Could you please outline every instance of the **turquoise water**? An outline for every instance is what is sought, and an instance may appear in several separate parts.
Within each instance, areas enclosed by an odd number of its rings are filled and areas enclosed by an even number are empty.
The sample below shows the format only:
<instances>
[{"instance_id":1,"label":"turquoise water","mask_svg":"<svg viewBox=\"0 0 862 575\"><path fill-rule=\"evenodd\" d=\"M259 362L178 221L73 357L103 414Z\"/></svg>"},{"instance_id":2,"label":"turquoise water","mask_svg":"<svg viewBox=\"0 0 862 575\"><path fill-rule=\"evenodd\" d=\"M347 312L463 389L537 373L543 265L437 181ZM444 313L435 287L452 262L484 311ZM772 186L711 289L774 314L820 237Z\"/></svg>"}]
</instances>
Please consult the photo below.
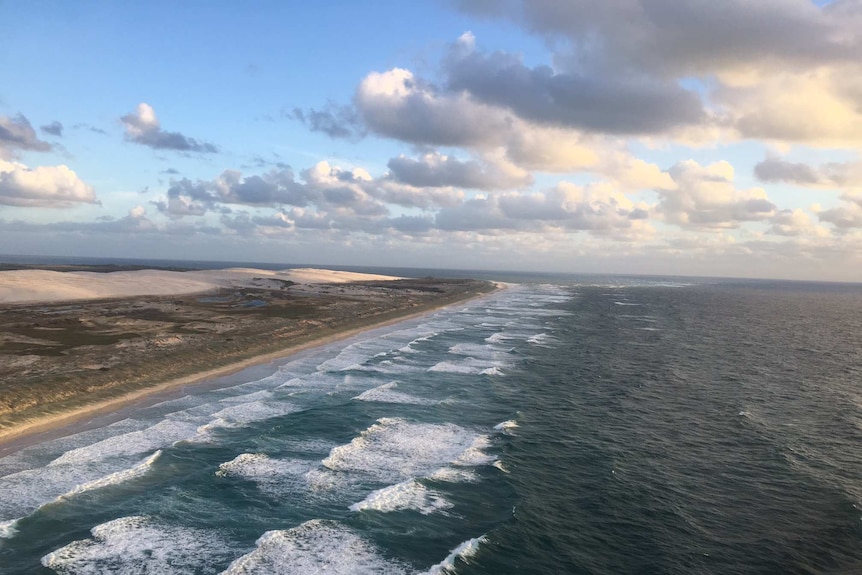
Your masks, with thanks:
<instances>
[{"instance_id":1,"label":"turquoise water","mask_svg":"<svg viewBox=\"0 0 862 575\"><path fill-rule=\"evenodd\" d=\"M488 297L249 371L223 387L175 397L123 415L121 419L0 458L0 573L15 573L839 573L862 572L862 350L862 293L857 286L593 278L585 281L514 285Z\"/></svg>"}]
</instances>

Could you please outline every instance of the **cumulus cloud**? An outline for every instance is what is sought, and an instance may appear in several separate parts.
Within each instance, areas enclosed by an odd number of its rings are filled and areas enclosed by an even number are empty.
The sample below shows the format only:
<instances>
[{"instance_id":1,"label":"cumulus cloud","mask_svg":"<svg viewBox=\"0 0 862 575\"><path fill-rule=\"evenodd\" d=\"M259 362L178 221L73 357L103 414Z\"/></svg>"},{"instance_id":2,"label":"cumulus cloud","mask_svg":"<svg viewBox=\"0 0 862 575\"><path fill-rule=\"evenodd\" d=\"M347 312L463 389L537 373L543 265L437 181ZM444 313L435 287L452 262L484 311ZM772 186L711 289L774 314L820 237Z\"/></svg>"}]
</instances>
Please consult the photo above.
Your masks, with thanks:
<instances>
[{"instance_id":1,"label":"cumulus cloud","mask_svg":"<svg viewBox=\"0 0 862 575\"><path fill-rule=\"evenodd\" d=\"M202 216L215 207L218 197L211 191L212 185L203 181L194 182L186 178L178 180L171 180L167 193L167 197L152 202L158 211L173 219L181 218L187 216Z\"/></svg>"},{"instance_id":2,"label":"cumulus cloud","mask_svg":"<svg viewBox=\"0 0 862 575\"><path fill-rule=\"evenodd\" d=\"M699 97L668 79L644 75L608 73L604 70L574 73L556 71L549 66L527 67L519 56L503 52L484 54L471 48L465 50L463 41L457 44L444 64L449 90L468 93L476 100L508 109L521 118L546 125L562 126L608 134L647 134L664 132L678 126L702 122L705 114Z\"/></svg>"},{"instance_id":3,"label":"cumulus cloud","mask_svg":"<svg viewBox=\"0 0 862 575\"><path fill-rule=\"evenodd\" d=\"M275 206L282 205L289 205L302 206L307 205L310 199L304 186L295 181L293 170L287 169L275 170L259 175L243 177L240 172L233 170L225 170L215 181L212 186L221 202L230 204Z\"/></svg>"},{"instance_id":4,"label":"cumulus cloud","mask_svg":"<svg viewBox=\"0 0 862 575\"><path fill-rule=\"evenodd\" d=\"M770 220L771 225L768 232L775 235L790 237L811 236L827 237L830 233L825 228L816 225L808 214L803 209L785 209L777 212Z\"/></svg>"},{"instance_id":5,"label":"cumulus cloud","mask_svg":"<svg viewBox=\"0 0 862 575\"><path fill-rule=\"evenodd\" d=\"M369 187L370 190L377 199L386 203L408 208L418 208L424 210L441 207L450 207L458 205L463 201L465 195L462 190L450 187L419 187L399 182L389 177L377 178Z\"/></svg>"},{"instance_id":6,"label":"cumulus cloud","mask_svg":"<svg viewBox=\"0 0 862 575\"><path fill-rule=\"evenodd\" d=\"M837 0L822 8L807 0L765 0L753 3L745 0L729 0L722 2L679 2L675 0L617 0L606 2L594 2L590 0L505 0L498 2L483 0L460 0L461 9L486 16L508 18L549 39L565 39L570 47L574 62L582 66L601 63L625 70L647 70L659 74L692 75L756 65L774 66L778 63L804 65L816 63L857 60L862 52L862 16L854 0Z\"/></svg>"},{"instance_id":7,"label":"cumulus cloud","mask_svg":"<svg viewBox=\"0 0 862 575\"><path fill-rule=\"evenodd\" d=\"M58 121L52 121L51 123L44 125L40 126L40 130L44 133L59 137L62 137L64 127L62 123Z\"/></svg>"},{"instance_id":8,"label":"cumulus cloud","mask_svg":"<svg viewBox=\"0 0 862 575\"><path fill-rule=\"evenodd\" d=\"M862 144L862 108L859 104L862 94L853 84L862 73L862 64L852 63L832 66L819 66L813 69L785 70L779 72L753 73L750 77L728 78L714 91L713 99L723 109L728 121L743 138L764 139L779 142L805 143L825 147Z\"/></svg>"},{"instance_id":9,"label":"cumulus cloud","mask_svg":"<svg viewBox=\"0 0 862 575\"><path fill-rule=\"evenodd\" d=\"M323 161L301 171L298 179L289 171L244 176L239 172L227 170L213 180L172 180L166 197L153 203L159 211L174 219L221 211L221 225L237 234L285 237L301 230L314 230L346 234L359 233L375 235L393 233L425 238L440 233L474 233L491 236L504 232L544 233L581 232L617 238L645 237L653 231L648 221L653 206L632 201L617 184L610 181L581 186L565 182L540 192L501 190L467 197L463 191L442 181L434 169L452 170L460 180L488 183L487 164L480 169L436 153L429 153L417 160L402 158L404 165L393 164L395 169L416 170L411 184L401 181L391 172L376 178L362 168L345 169ZM253 210L230 213L229 206L244 205ZM420 186L416 178L431 178L427 183L440 185ZM268 214L260 208L277 208ZM401 213L391 214L396 205Z\"/></svg>"},{"instance_id":10,"label":"cumulus cloud","mask_svg":"<svg viewBox=\"0 0 862 575\"><path fill-rule=\"evenodd\" d=\"M158 241L162 238L174 236L189 237L197 235L216 236L222 234L222 229L201 223L192 225L185 223L172 221L165 224L158 223L149 218L144 206L138 205L130 209L125 216L117 218L107 216L96 221L61 221L44 224L20 221L0 220L0 229L5 232L36 234L40 237L65 238L71 235L93 241L95 246L119 234L132 235L137 238L147 235ZM165 244L173 245L173 239L169 239Z\"/></svg>"},{"instance_id":11,"label":"cumulus cloud","mask_svg":"<svg viewBox=\"0 0 862 575\"><path fill-rule=\"evenodd\" d=\"M611 143L601 135L591 135L567 126L545 125L525 120L503 107L481 102L467 93L442 90L415 78L410 71L396 68L382 73L372 72L360 84L354 101L368 128L379 134L414 144L461 147L509 172L509 176L526 181L525 170L568 172L581 170L603 172L602 158L612 149ZM406 174L409 166L396 160L396 169ZM422 166L410 164L415 178ZM447 171L436 165L435 170L439 176ZM449 165L449 174L455 169L454 162Z\"/></svg>"},{"instance_id":12,"label":"cumulus cloud","mask_svg":"<svg viewBox=\"0 0 862 575\"><path fill-rule=\"evenodd\" d=\"M600 163L603 153L602 145L574 131L555 127L520 125L516 124L518 129L512 129L503 143L506 155L515 164L526 169L542 171L558 172L589 171L595 169Z\"/></svg>"},{"instance_id":13,"label":"cumulus cloud","mask_svg":"<svg viewBox=\"0 0 862 575\"><path fill-rule=\"evenodd\" d=\"M324 133L330 137L352 140L358 140L365 136L366 130L356 109L351 106L340 106L331 102L321 109L305 109L295 108L285 115L289 118L299 121L307 126L311 131Z\"/></svg>"},{"instance_id":14,"label":"cumulus cloud","mask_svg":"<svg viewBox=\"0 0 862 575\"><path fill-rule=\"evenodd\" d=\"M776 157L770 157L757 164L754 169L755 175L764 182L780 182L803 186L839 188L848 187L862 187L862 162L831 162L816 166L799 162L792 162Z\"/></svg>"},{"instance_id":15,"label":"cumulus cloud","mask_svg":"<svg viewBox=\"0 0 862 575\"><path fill-rule=\"evenodd\" d=\"M766 220L775 214L777 207L768 198L765 191L761 188L739 189L734 185L734 169L727 161L720 161L704 167L692 159L675 164L668 172L673 181L673 187L656 189L661 197L658 210L667 222L687 227L720 228L734 228L744 222Z\"/></svg>"},{"instance_id":16,"label":"cumulus cloud","mask_svg":"<svg viewBox=\"0 0 862 575\"><path fill-rule=\"evenodd\" d=\"M830 223L840 230L845 231L854 228L862 228L862 194L858 193L844 193L841 197L843 204L836 207L824 210L818 205L813 206L819 221Z\"/></svg>"},{"instance_id":17,"label":"cumulus cloud","mask_svg":"<svg viewBox=\"0 0 862 575\"><path fill-rule=\"evenodd\" d=\"M396 181L389 174L375 179L363 168L343 169L323 161L302 171L298 180L291 169L275 170L265 173L245 176L237 170L225 170L213 180L172 180L165 196L153 202L159 211L177 220L186 216L200 216L212 211L227 211L229 206L310 208L315 207L341 217L365 217L378 218L388 214L389 204L422 209L456 205L462 201L463 192L450 188L422 188ZM311 211L289 213L303 213L307 216Z\"/></svg>"},{"instance_id":18,"label":"cumulus cloud","mask_svg":"<svg viewBox=\"0 0 862 575\"><path fill-rule=\"evenodd\" d=\"M479 55L470 52L453 66L455 82L484 101L497 101L531 117L549 121L582 121L579 113L593 110L598 113L585 119L598 125L585 125L609 133L629 125L628 134L675 128L671 136L684 139L708 135L720 127L729 136L815 144L824 146L862 143L862 110L858 104L862 91L858 79L862 73L862 13L856 0L839 0L820 6L809 0L786 0L706 2L679 2L675 0L615 0L611 2L536 0L505 0L498 2L463 0L460 5L467 11L491 17L506 18L547 39L554 48L554 67L528 68L510 54ZM699 93L685 91L678 85L694 80L700 83ZM579 105L571 111L565 109L565 102ZM709 112L697 114L699 107Z\"/></svg>"},{"instance_id":19,"label":"cumulus cloud","mask_svg":"<svg viewBox=\"0 0 862 575\"><path fill-rule=\"evenodd\" d=\"M153 108L145 103L140 103L135 111L120 118L125 128L125 135L127 140L159 150L170 150L205 153L214 153L218 151L217 147L210 143L200 141L177 132L171 132L163 130Z\"/></svg>"},{"instance_id":20,"label":"cumulus cloud","mask_svg":"<svg viewBox=\"0 0 862 575\"><path fill-rule=\"evenodd\" d=\"M503 110L477 102L465 94L451 94L415 77L411 71L399 67L385 72L371 72L360 82L354 100L364 122L372 130L380 134L408 142L423 144L465 146L483 145L499 140L500 134L507 132L507 125L511 121Z\"/></svg>"},{"instance_id":21,"label":"cumulus cloud","mask_svg":"<svg viewBox=\"0 0 862 575\"><path fill-rule=\"evenodd\" d=\"M500 158L494 158L484 163L473 160L461 161L454 157L432 152L423 155L416 160L403 155L389 160L388 167L393 178L401 182L418 187L458 187L483 190L489 190L519 188L531 184L533 179L530 173Z\"/></svg>"},{"instance_id":22,"label":"cumulus cloud","mask_svg":"<svg viewBox=\"0 0 862 575\"><path fill-rule=\"evenodd\" d=\"M456 207L440 210L434 223L438 229L449 231L475 231L489 233L504 231L539 232L555 229L569 231L588 231L594 234L628 235L633 232L647 233L651 230L645 221L648 216L648 206L635 204L611 185L603 184L578 186L565 181L546 191L525 194L514 192L477 196Z\"/></svg>"},{"instance_id":23,"label":"cumulus cloud","mask_svg":"<svg viewBox=\"0 0 862 575\"><path fill-rule=\"evenodd\" d=\"M686 143L714 141L715 137L758 139L829 146L862 144L862 13L856 0L837 0L821 6L809 0L682 2L675 0L615 0L611 2L539 0L461 0L461 9L488 17L506 18L547 40L553 54L549 64L527 65L518 53L478 51L473 34L465 33L450 47L437 72L438 85L401 68L369 73L358 85L351 107L328 104L324 109L292 112L313 130L348 138L366 130L413 144L467 148L473 151L503 147L509 160L526 169L568 171L588 165L591 147L583 142L582 133L610 136L650 136ZM542 144L541 128L558 131L568 150L564 155Z\"/></svg>"},{"instance_id":24,"label":"cumulus cloud","mask_svg":"<svg viewBox=\"0 0 862 575\"><path fill-rule=\"evenodd\" d=\"M217 177L212 180L201 180L193 181L187 178L171 181L166 197L153 202L159 211L173 218L181 218L187 216L201 216L224 205L236 205L277 207L286 205L305 206L311 201L314 192L305 185L295 180L293 171L288 168L281 170L274 170L259 175L243 176L241 172L234 170L225 170Z\"/></svg>"},{"instance_id":25,"label":"cumulus cloud","mask_svg":"<svg viewBox=\"0 0 862 575\"><path fill-rule=\"evenodd\" d=\"M4 150L7 150L6 155L11 151L19 150L46 151L52 150L50 144L39 139L29 120L24 116L19 113L16 117L0 116L0 157L4 157Z\"/></svg>"},{"instance_id":26,"label":"cumulus cloud","mask_svg":"<svg viewBox=\"0 0 862 575\"><path fill-rule=\"evenodd\" d=\"M22 163L0 160L0 204L23 207L63 208L82 203L98 203L93 188L79 179L76 173L64 165L29 168Z\"/></svg>"},{"instance_id":27,"label":"cumulus cloud","mask_svg":"<svg viewBox=\"0 0 862 575\"><path fill-rule=\"evenodd\" d=\"M307 189L316 193L319 203L337 211L348 212L359 215L370 216L381 216L389 212L384 203L375 198L375 186L372 178L366 170L359 168L347 170L332 166L327 162L323 161L302 172Z\"/></svg>"}]
</instances>

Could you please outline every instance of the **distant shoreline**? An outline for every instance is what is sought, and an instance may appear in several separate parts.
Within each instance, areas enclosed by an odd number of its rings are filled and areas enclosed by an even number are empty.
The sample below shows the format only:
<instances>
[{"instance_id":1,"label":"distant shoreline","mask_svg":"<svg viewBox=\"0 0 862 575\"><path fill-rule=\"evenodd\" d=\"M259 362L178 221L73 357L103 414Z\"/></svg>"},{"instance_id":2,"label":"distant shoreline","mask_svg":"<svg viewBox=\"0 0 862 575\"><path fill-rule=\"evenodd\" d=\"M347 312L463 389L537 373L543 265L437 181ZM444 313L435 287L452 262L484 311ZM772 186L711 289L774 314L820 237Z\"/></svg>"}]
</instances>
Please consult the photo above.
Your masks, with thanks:
<instances>
[{"instance_id":1,"label":"distant shoreline","mask_svg":"<svg viewBox=\"0 0 862 575\"><path fill-rule=\"evenodd\" d=\"M427 315L456 304L468 302L488 295L501 288L501 284L488 283L488 291L465 293L423 306L419 309L405 309L384 313L379 320L371 319L359 325L349 323L327 329L325 334L304 334L275 351L268 351L207 370L163 381L98 401L23 420L6 429L0 430L0 457L13 453L30 445L65 435L70 427L120 410L150 397L191 386L196 387L215 379L232 375L249 368L288 358L305 351L347 339L367 331L392 325Z\"/></svg>"}]
</instances>

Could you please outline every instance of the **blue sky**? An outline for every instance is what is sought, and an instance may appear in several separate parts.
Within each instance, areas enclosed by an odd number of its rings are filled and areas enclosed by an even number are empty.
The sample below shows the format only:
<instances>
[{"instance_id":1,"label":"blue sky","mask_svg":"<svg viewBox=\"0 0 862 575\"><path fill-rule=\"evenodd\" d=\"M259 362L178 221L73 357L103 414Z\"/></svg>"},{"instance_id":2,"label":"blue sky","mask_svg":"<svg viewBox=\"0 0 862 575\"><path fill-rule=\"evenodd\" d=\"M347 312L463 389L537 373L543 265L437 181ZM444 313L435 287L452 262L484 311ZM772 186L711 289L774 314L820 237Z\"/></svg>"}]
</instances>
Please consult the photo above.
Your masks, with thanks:
<instances>
[{"instance_id":1,"label":"blue sky","mask_svg":"<svg viewBox=\"0 0 862 575\"><path fill-rule=\"evenodd\" d=\"M862 2L789 0L707 2L670 0L555 1L551 0L443 0L436 2L196 2L180 3L38 2L0 4L0 253L264 261L272 262L770 277L862 281Z\"/></svg>"}]
</instances>

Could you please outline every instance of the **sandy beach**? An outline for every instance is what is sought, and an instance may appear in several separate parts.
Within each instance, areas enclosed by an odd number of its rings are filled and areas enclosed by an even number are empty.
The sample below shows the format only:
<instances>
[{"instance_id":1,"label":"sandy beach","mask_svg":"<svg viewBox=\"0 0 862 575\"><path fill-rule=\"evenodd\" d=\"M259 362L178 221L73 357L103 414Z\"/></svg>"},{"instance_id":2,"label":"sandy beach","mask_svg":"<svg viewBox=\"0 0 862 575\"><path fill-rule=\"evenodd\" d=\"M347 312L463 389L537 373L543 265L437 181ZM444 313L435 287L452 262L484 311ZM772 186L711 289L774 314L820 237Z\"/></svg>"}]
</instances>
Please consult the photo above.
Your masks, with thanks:
<instances>
[{"instance_id":1,"label":"sandy beach","mask_svg":"<svg viewBox=\"0 0 862 575\"><path fill-rule=\"evenodd\" d=\"M420 280L313 269L275 271L236 268L187 272L147 270L100 273L88 271L66 272L27 269L0 272L0 456L46 438L63 435L68 428L161 394L195 385L355 335L365 330L409 319L493 291L495 284L469 280Z\"/></svg>"}]
</instances>

